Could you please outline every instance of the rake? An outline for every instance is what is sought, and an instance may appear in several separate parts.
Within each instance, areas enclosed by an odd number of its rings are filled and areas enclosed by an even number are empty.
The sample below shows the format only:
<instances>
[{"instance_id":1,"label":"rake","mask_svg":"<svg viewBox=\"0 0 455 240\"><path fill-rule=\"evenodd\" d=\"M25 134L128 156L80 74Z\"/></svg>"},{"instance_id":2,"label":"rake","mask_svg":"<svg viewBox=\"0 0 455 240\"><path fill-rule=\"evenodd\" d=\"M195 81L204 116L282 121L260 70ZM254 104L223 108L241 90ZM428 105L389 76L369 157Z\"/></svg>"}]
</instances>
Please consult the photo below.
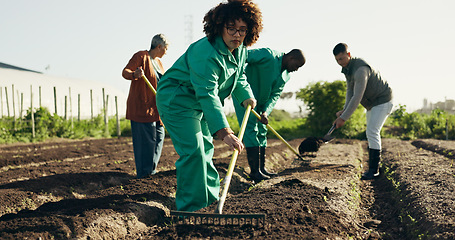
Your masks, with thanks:
<instances>
[{"instance_id":1,"label":"rake","mask_svg":"<svg viewBox=\"0 0 455 240\"><path fill-rule=\"evenodd\" d=\"M289 144L281 135L268 124L265 126L273 133L296 155L298 159L303 161L307 162L307 161L303 159L303 158L296 149ZM254 109L253 110L252 108L252 112L260 121L261 117Z\"/></svg>"},{"instance_id":2,"label":"rake","mask_svg":"<svg viewBox=\"0 0 455 240\"><path fill-rule=\"evenodd\" d=\"M209 225L240 225L249 224L259 226L264 225L265 218L265 214L221 214L224 204L227 193L237 157L238 157L238 150L236 149L231 159L227 174L225 178L225 184L223 193L221 197L217 208L216 213L201 213L178 211L170 211L170 214L173 221L172 222L176 224L193 224L200 225L204 224ZM142 75L142 78L156 96L156 91L155 89L145 75ZM239 135L239 140L242 141L246 126L246 120L244 124L242 121L242 126ZM251 108L250 104L247 108L248 116Z\"/></svg>"},{"instance_id":3,"label":"rake","mask_svg":"<svg viewBox=\"0 0 455 240\"><path fill-rule=\"evenodd\" d=\"M264 226L265 218L265 214L222 214L222 212L235 166L239 151L235 149L231 158L229 166L226 175L224 179L224 185L221 196L218 203L215 213L202 213L178 211L169 211L174 223L198 224L219 225L239 225L248 224L260 226ZM239 133L238 139L242 141L246 126L249 115L252 109L250 104L248 105L241 126Z\"/></svg>"}]
</instances>

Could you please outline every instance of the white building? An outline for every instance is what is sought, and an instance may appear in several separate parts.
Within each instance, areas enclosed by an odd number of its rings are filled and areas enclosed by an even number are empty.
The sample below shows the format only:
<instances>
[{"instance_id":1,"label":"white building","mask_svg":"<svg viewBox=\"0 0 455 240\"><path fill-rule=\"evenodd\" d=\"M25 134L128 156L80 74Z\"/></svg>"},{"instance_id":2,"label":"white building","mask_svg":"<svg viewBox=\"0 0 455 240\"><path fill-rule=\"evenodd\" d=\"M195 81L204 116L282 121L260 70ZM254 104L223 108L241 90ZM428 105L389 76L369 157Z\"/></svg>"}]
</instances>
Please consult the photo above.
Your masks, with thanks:
<instances>
[{"instance_id":1,"label":"white building","mask_svg":"<svg viewBox=\"0 0 455 240\"><path fill-rule=\"evenodd\" d=\"M31 108L31 92L33 92L33 109L39 108L41 101L41 106L48 108L51 114L55 113L56 108L58 116L65 116L65 97L66 99L66 113L68 118L72 117L77 119L80 105L80 117L84 119L91 118L93 108L93 115L96 116L102 113L103 109L103 88L104 90L104 95L107 100L107 110L108 116L113 116L117 113L115 99L117 96L117 104L119 116L124 118L126 111L126 100L127 96L121 91L111 86L97 82L53 76L30 70L6 64L0 62L0 117L11 116L19 117L25 115L27 110ZM55 89L56 101L54 99L54 87Z\"/></svg>"}]
</instances>

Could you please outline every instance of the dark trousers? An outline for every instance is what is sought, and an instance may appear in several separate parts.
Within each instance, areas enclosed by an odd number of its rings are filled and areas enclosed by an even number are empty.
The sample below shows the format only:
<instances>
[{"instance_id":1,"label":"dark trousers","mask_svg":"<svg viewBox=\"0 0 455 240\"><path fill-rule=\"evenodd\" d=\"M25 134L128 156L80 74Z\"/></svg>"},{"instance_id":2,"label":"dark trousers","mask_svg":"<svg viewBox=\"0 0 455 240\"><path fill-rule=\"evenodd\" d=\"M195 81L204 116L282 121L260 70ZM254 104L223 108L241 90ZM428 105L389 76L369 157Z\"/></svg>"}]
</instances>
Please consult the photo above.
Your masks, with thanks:
<instances>
[{"instance_id":1,"label":"dark trousers","mask_svg":"<svg viewBox=\"0 0 455 240\"><path fill-rule=\"evenodd\" d=\"M160 158L164 140L165 134L164 128L159 122L143 123L131 121L131 125L133 145L134 154L135 162L136 166L137 178L141 178L156 173L156 169Z\"/></svg>"}]
</instances>

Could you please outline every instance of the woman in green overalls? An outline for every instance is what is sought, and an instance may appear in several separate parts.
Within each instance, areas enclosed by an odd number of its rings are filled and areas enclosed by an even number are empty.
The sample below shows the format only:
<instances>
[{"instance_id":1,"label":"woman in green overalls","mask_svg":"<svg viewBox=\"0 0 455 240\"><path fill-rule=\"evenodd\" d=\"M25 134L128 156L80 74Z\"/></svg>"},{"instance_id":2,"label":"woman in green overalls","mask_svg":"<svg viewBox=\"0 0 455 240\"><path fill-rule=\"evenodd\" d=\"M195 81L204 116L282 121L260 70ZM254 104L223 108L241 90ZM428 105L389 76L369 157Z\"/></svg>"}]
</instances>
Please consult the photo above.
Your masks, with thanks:
<instances>
[{"instance_id":1,"label":"woman in green overalls","mask_svg":"<svg viewBox=\"0 0 455 240\"><path fill-rule=\"evenodd\" d=\"M254 97L244 74L247 51L246 47L256 42L262 29L262 14L255 4L247 0L240 1L230 0L211 9L204 17L204 31L207 36L190 45L187 50L164 75L158 83L157 94L157 106L162 120L172 140L176 151L180 157L176 162L177 180L176 205L178 211L195 211L208 206L219 199L220 182L218 173L212 161L214 150L212 141L214 134L233 149L237 149L241 151L244 147L241 141L235 136L230 128L223 110L224 99L230 95L244 106L250 105L254 108L256 104Z\"/></svg>"}]
</instances>

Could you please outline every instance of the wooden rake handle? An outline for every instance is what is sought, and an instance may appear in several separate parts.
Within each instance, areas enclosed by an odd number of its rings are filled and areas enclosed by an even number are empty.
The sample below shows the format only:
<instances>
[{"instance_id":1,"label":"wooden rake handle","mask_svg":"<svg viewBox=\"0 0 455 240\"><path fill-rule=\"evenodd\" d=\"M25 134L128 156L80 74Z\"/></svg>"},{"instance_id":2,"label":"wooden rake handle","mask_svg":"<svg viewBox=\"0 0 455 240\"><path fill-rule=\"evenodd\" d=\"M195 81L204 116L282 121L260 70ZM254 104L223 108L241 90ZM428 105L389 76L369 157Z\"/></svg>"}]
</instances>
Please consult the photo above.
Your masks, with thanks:
<instances>
[{"instance_id":1,"label":"wooden rake handle","mask_svg":"<svg viewBox=\"0 0 455 240\"><path fill-rule=\"evenodd\" d=\"M229 187L236 162L239 153L238 149L235 149L230 161L230 162L224 181L224 187L219 201L217 207L215 211L215 213L222 214L222 211L225 201ZM248 119L248 115L249 116L252 109L251 105L248 105L241 125L238 137L239 140L242 141L243 137L246 127Z\"/></svg>"},{"instance_id":2,"label":"wooden rake handle","mask_svg":"<svg viewBox=\"0 0 455 240\"><path fill-rule=\"evenodd\" d=\"M297 150L294 148L281 136L268 124L265 126L280 139L290 150L296 154L299 159L303 160L303 159ZM253 110L252 108L252 112L260 121L261 117L254 109Z\"/></svg>"}]
</instances>

